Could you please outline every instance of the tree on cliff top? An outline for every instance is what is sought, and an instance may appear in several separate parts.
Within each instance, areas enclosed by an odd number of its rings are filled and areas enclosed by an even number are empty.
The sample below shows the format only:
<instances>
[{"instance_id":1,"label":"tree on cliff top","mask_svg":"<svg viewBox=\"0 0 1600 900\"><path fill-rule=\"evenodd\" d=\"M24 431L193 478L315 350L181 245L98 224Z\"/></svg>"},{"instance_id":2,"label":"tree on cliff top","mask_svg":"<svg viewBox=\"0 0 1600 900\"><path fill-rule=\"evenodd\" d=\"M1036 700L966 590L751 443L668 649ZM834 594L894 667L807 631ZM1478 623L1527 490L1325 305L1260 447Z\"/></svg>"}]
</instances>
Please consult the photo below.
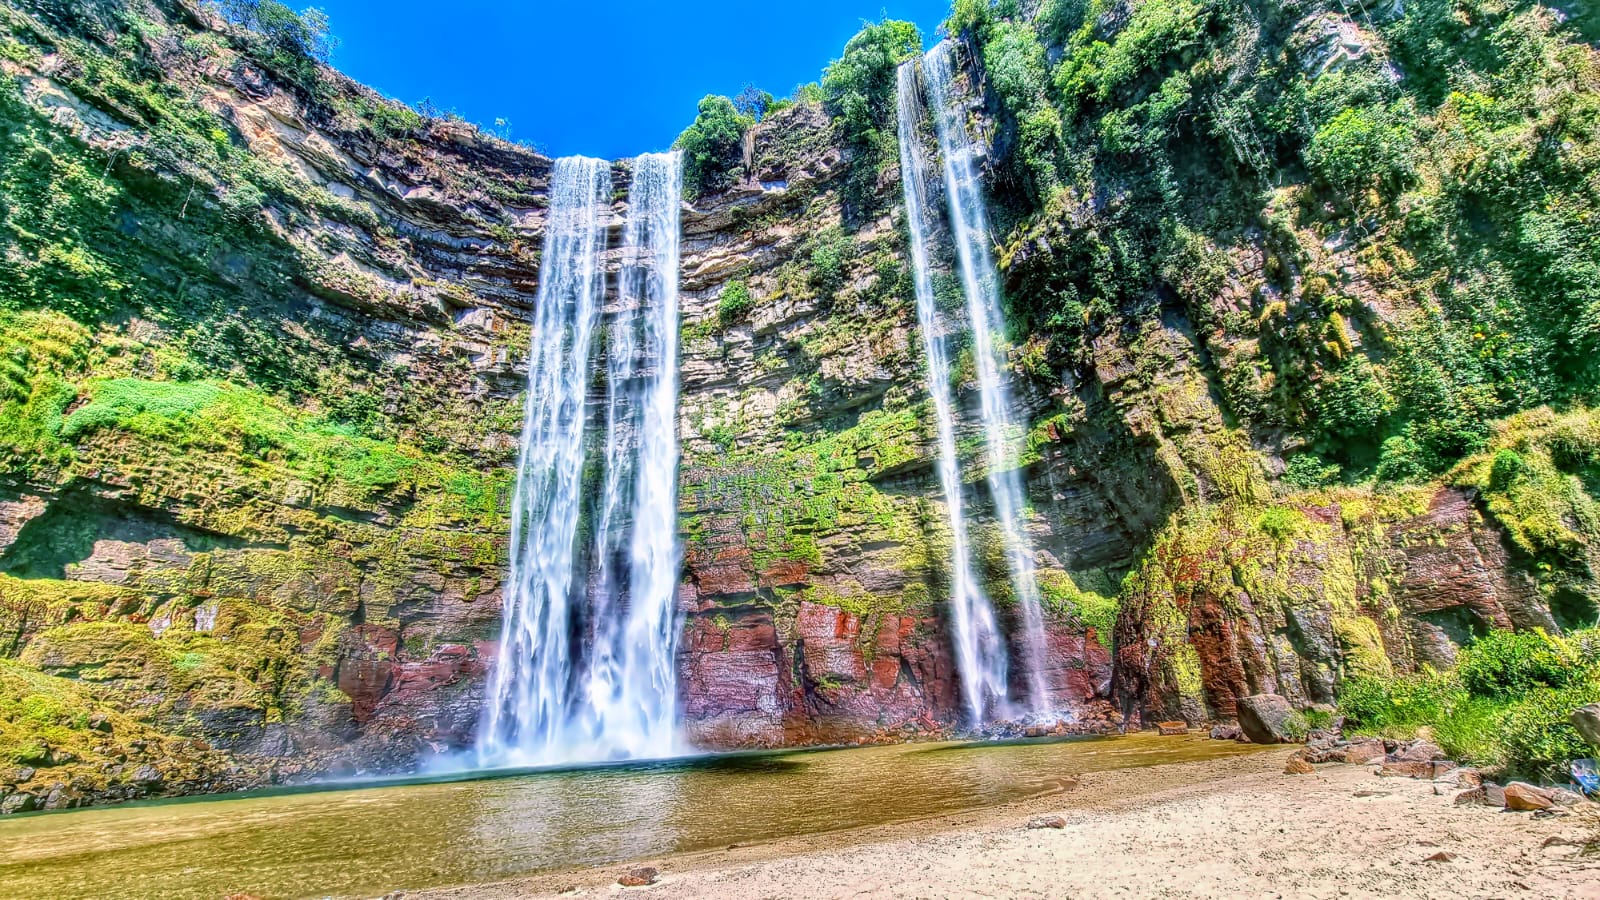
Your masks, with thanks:
<instances>
[{"instance_id":1,"label":"tree on cliff top","mask_svg":"<svg viewBox=\"0 0 1600 900\"><path fill-rule=\"evenodd\" d=\"M685 186L690 195L725 189L732 184L732 171L742 160L743 133L756 121L750 116L742 114L731 99L718 95L708 95L699 102L697 119L677 138L674 147L683 151L684 157L683 165Z\"/></svg>"},{"instance_id":2,"label":"tree on cliff top","mask_svg":"<svg viewBox=\"0 0 1600 900\"><path fill-rule=\"evenodd\" d=\"M328 16L320 9L308 8L298 13L276 0L219 0L218 7L228 21L253 32L264 40L272 51L295 55L325 63L329 61L339 41L331 34Z\"/></svg>"},{"instance_id":3,"label":"tree on cliff top","mask_svg":"<svg viewBox=\"0 0 1600 900\"><path fill-rule=\"evenodd\" d=\"M886 19L876 24L867 24L846 45L843 55L826 68L821 84L827 109L838 121L842 141L855 157L843 189L848 218L858 219L869 205L879 170L888 160L897 159L892 121L895 112L896 67L921 51L921 35L913 23Z\"/></svg>"}]
</instances>

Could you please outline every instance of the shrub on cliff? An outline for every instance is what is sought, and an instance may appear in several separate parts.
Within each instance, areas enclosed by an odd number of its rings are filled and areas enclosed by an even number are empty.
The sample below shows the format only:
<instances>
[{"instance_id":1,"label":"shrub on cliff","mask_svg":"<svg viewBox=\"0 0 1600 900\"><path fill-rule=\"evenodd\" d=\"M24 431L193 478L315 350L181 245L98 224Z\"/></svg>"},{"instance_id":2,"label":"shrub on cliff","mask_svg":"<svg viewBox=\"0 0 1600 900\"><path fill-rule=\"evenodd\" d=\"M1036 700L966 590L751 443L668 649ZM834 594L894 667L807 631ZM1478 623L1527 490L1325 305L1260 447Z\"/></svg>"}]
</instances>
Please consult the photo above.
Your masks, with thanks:
<instances>
[{"instance_id":1,"label":"shrub on cliff","mask_svg":"<svg viewBox=\"0 0 1600 900\"><path fill-rule=\"evenodd\" d=\"M855 158L847 176L843 199L851 215L858 215L871 198L880 168L897 158L893 122L895 112L896 68L921 50L921 37L914 23L887 19L866 26L847 43L843 55L828 66L821 81L827 110L837 118L840 137Z\"/></svg>"},{"instance_id":2,"label":"shrub on cliff","mask_svg":"<svg viewBox=\"0 0 1600 900\"><path fill-rule=\"evenodd\" d=\"M1476 641L1462 653L1457 672L1464 687L1475 695L1483 697L1515 697L1538 688L1560 688L1583 677L1578 661L1559 641L1541 632L1517 632L1496 630Z\"/></svg>"},{"instance_id":3,"label":"shrub on cliff","mask_svg":"<svg viewBox=\"0 0 1600 900\"><path fill-rule=\"evenodd\" d=\"M1432 670L1392 678L1352 677L1340 686L1339 708L1351 733L1407 739L1426 726L1446 753L1462 762L1499 770L1508 776L1541 778L1560 777L1568 761L1592 753L1566 719L1571 710L1600 699L1600 681L1595 668L1598 642L1592 629L1563 638L1536 632L1515 632L1494 630L1463 651L1457 669L1443 674Z\"/></svg>"},{"instance_id":4,"label":"shrub on cliff","mask_svg":"<svg viewBox=\"0 0 1600 900\"><path fill-rule=\"evenodd\" d=\"M718 321L725 327L740 321L747 317L754 305L753 298L746 282L739 280L734 280L725 285L719 297L718 310Z\"/></svg>"},{"instance_id":5,"label":"shrub on cliff","mask_svg":"<svg viewBox=\"0 0 1600 900\"><path fill-rule=\"evenodd\" d=\"M730 98L709 94L699 102L697 119L676 139L674 147L684 152L683 173L685 190L691 196L724 190L734 183L734 169L742 164L743 133L754 123L754 119L741 113Z\"/></svg>"}]
</instances>

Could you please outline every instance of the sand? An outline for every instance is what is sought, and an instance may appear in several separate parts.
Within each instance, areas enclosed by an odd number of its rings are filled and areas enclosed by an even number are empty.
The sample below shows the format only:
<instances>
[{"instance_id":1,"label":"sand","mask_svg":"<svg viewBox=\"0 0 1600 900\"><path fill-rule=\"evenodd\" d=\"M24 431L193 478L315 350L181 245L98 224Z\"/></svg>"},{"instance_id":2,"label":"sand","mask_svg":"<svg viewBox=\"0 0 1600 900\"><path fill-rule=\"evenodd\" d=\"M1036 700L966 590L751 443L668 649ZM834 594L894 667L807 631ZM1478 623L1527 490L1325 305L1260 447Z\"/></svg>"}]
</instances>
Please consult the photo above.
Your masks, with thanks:
<instances>
[{"instance_id":1,"label":"sand","mask_svg":"<svg viewBox=\"0 0 1600 900\"><path fill-rule=\"evenodd\" d=\"M626 896L712 900L743 898L1143 897L1426 898L1499 897L1600 898L1600 853L1584 847L1600 838L1600 813L1585 807L1551 818L1452 804L1459 790L1406 779L1377 778L1370 766L1319 766L1313 775L1285 776L1286 750L1237 758L1087 775L1075 790L1018 804L937 819L543 875L511 882L405 895L450 900L551 896L578 897ZM661 870L656 885L623 889L617 877L639 865ZM1027 828L1031 818L1062 816L1065 828Z\"/></svg>"}]
</instances>

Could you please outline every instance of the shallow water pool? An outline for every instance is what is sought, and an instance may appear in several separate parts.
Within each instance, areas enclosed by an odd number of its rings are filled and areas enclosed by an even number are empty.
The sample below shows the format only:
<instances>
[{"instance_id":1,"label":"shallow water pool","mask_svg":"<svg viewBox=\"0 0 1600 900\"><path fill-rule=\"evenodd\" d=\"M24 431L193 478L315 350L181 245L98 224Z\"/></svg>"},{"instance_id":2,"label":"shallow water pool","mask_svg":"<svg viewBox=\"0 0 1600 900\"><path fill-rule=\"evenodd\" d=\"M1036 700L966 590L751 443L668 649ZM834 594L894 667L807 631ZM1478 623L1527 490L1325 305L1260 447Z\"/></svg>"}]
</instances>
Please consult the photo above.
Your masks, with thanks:
<instances>
[{"instance_id":1,"label":"shallow water pool","mask_svg":"<svg viewBox=\"0 0 1600 900\"><path fill-rule=\"evenodd\" d=\"M0 895L12 897L222 898L235 891L265 898L377 896L387 891L495 881L540 871L908 820L1001 804L1062 790L1069 775L1235 755L1257 748L1195 736L1176 738L1142 734L1117 737L983 744L940 743L798 752L732 754L666 762L538 772L465 780L399 783L279 794L248 794L0 819Z\"/></svg>"}]
</instances>

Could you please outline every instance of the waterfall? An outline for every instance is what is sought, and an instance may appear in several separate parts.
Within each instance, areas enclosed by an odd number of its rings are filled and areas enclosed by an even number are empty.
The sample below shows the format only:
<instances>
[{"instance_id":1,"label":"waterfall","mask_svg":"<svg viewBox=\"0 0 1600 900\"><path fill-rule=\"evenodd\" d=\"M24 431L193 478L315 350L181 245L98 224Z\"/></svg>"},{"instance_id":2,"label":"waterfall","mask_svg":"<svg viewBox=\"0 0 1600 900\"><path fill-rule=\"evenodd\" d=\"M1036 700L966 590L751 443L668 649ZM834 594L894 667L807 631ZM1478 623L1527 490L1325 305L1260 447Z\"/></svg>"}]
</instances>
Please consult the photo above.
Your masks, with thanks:
<instances>
[{"instance_id":1,"label":"waterfall","mask_svg":"<svg viewBox=\"0 0 1600 900\"><path fill-rule=\"evenodd\" d=\"M907 211L918 318L927 364L927 382L936 413L939 479L945 498L952 545L950 562L950 599L955 631L954 642L967 715L973 724L980 724L1006 696L1006 655L993 609L973 573L957 460L949 352L938 317L929 251L931 227L927 194L927 164L917 132L922 113L915 60L902 63L897 74L898 131L904 199Z\"/></svg>"},{"instance_id":2,"label":"waterfall","mask_svg":"<svg viewBox=\"0 0 1600 900\"><path fill-rule=\"evenodd\" d=\"M680 162L678 153L644 155L634 162L615 304L604 329L606 385L600 459L604 485L591 511L593 578L578 547L589 370L605 287L601 264L612 188L609 163L580 157L555 161L529 369L528 394L512 511L510 573L505 586L505 619L480 734L478 761L483 767L666 756L676 750L675 605L679 555L676 540L678 289Z\"/></svg>"},{"instance_id":3,"label":"waterfall","mask_svg":"<svg viewBox=\"0 0 1600 900\"><path fill-rule=\"evenodd\" d=\"M608 329L606 479L596 533L599 574L592 596L594 641L582 690L584 705L575 724L591 758L635 758L668 756L675 750L676 690L674 603L679 566L677 539L678 250L681 185L679 153L642 155L635 161L619 278L619 311ZM621 528L617 515L625 511L630 528ZM625 588L628 602L623 610L619 595Z\"/></svg>"},{"instance_id":4,"label":"waterfall","mask_svg":"<svg viewBox=\"0 0 1600 900\"><path fill-rule=\"evenodd\" d=\"M929 51L921 61L940 159L951 234L962 284L980 397L980 409L986 456L986 481L1002 536L1012 590L1020 616L1021 632L1017 637L1027 684L1027 712L1043 716L1053 707L1045 677L1045 640L1042 610L1032 547L1024 526L1025 505L1017 448L1021 431L1014 420L1003 350L996 339L1003 328L998 276L990 250L991 237L977 164L980 152L967 132L965 107L952 93L954 44L946 40ZM915 132L917 89L913 61L902 66L899 77L903 179L913 227L914 261L920 270L928 265L927 203L920 144ZM928 285L918 284L919 315L925 342L931 349L937 342L929 333L938 327L925 311L922 292ZM949 389L933 383L934 350L930 349L930 380L942 421L948 414L948 396L941 402L940 393ZM941 436L941 458L954 453ZM980 678L992 677L979 660ZM959 630L961 603L957 600Z\"/></svg>"}]
</instances>

